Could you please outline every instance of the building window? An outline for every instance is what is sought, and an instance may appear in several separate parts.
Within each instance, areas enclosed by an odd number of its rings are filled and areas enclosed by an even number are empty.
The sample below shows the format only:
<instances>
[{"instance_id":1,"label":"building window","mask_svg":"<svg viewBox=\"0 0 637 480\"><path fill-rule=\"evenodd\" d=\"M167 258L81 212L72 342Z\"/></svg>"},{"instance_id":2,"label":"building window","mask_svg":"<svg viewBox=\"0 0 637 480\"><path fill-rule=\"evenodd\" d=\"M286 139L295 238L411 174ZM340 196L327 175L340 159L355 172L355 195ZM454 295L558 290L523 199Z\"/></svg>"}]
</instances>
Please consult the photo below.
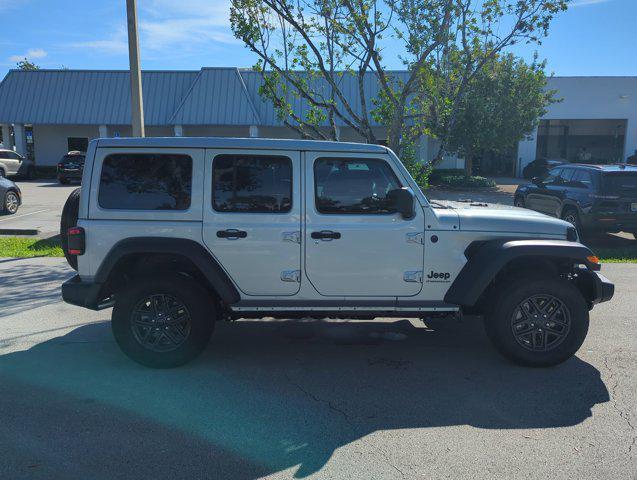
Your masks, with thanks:
<instances>
[{"instance_id":1,"label":"building window","mask_svg":"<svg viewBox=\"0 0 637 480\"><path fill-rule=\"evenodd\" d=\"M74 151L87 152L89 139L85 137L67 137L67 143L68 151Z\"/></svg>"},{"instance_id":2,"label":"building window","mask_svg":"<svg viewBox=\"0 0 637 480\"><path fill-rule=\"evenodd\" d=\"M379 159L329 158L320 158L314 163L315 197L316 208L319 213L330 214L389 214L397 212L388 197L388 192L401 188L401 184L387 162Z\"/></svg>"},{"instance_id":3,"label":"building window","mask_svg":"<svg viewBox=\"0 0 637 480\"><path fill-rule=\"evenodd\" d=\"M283 156L245 155L219 155L214 159L213 168L212 203L214 210L221 212L264 213L281 213L290 212L292 205L292 163L290 158Z\"/></svg>"},{"instance_id":4,"label":"building window","mask_svg":"<svg viewBox=\"0 0 637 480\"><path fill-rule=\"evenodd\" d=\"M192 177L192 160L190 156L171 154L114 154L105 158L102 169L98 199L100 207L107 209L134 210L187 210L191 203Z\"/></svg>"},{"instance_id":5,"label":"building window","mask_svg":"<svg viewBox=\"0 0 637 480\"><path fill-rule=\"evenodd\" d=\"M623 161L625 139L627 124L626 119L555 119L553 120L541 120L538 127L536 158L556 159L565 160L571 162L593 164L605 164Z\"/></svg>"}]
</instances>

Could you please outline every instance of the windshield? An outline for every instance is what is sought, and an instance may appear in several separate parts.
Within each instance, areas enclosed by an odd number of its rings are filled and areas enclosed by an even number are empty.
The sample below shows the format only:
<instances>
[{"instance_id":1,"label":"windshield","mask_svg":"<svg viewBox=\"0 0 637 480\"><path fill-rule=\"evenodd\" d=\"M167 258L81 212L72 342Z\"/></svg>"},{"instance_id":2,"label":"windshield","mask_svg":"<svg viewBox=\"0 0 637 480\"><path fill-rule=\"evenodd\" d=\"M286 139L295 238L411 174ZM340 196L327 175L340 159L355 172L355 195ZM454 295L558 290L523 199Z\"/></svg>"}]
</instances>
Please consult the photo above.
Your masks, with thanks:
<instances>
[{"instance_id":1,"label":"windshield","mask_svg":"<svg viewBox=\"0 0 637 480\"><path fill-rule=\"evenodd\" d=\"M637 195L637 171L632 172L616 172L604 174L603 179L604 190L609 193L619 193L624 194Z\"/></svg>"}]
</instances>

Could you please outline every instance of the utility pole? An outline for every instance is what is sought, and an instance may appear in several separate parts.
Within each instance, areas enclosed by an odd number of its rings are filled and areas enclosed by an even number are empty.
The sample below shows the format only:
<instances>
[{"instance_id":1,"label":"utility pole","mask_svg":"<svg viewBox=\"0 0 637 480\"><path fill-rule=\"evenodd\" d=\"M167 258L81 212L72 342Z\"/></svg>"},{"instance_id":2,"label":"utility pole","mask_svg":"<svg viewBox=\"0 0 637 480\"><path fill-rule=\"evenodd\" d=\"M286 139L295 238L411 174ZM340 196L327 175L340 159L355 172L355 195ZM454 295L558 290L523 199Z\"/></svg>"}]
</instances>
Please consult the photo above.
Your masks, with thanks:
<instances>
[{"instance_id":1,"label":"utility pole","mask_svg":"<svg viewBox=\"0 0 637 480\"><path fill-rule=\"evenodd\" d=\"M143 105L142 86L139 49L139 42L137 28L137 13L136 0L126 0L127 13L129 53L131 88L131 107L132 131L134 137L145 137Z\"/></svg>"}]
</instances>

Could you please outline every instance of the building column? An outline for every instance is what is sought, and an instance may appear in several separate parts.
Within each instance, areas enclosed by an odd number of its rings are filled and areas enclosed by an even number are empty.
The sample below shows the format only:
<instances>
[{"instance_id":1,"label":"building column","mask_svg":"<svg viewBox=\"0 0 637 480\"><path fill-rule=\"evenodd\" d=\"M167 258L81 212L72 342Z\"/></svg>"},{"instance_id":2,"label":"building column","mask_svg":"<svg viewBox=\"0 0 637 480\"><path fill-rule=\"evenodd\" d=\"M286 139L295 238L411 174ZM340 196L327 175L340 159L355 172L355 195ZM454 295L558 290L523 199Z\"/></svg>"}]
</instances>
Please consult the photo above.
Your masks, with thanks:
<instances>
[{"instance_id":1,"label":"building column","mask_svg":"<svg viewBox=\"0 0 637 480\"><path fill-rule=\"evenodd\" d=\"M108 127L105 125L101 125L98 127L99 137L100 138L108 138Z\"/></svg>"},{"instance_id":2,"label":"building column","mask_svg":"<svg viewBox=\"0 0 637 480\"><path fill-rule=\"evenodd\" d=\"M627 119L625 138L624 153L623 163L627 162L628 158L629 157L637 153L637 118Z\"/></svg>"},{"instance_id":3,"label":"building column","mask_svg":"<svg viewBox=\"0 0 637 480\"><path fill-rule=\"evenodd\" d=\"M15 151L22 156L26 156L27 150L25 128L24 124L14 124L15 146Z\"/></svg>"},{"instance_id":4,"label":"building column","mask_svg":"<svg viewBox=\"0 0 637 480\"><path fill-rule=\"evenodd\" d=\"M183 131L183 126L181 125L174 125L174 136L177 137L182 137L184 136Z\"/></svg>"},{"instance_id":5,"label":"building column","mask_svg":"<svg viewBox=\"0 0 637 480\"><path fill-rule=\"evenodd\" d=\"M1 125L2 133L2 142L5 149L13 150L13 141L11 135L11 129L9 124L3 124Z\"/></svg>"},{"instance_id":6,"label":"building column","mask_svg":"<svg viewBox=\"0 0 637 480\"><path fill-rule=\"evenodd\" d=\"M249 134L250 138L255 138L259 137L259 135L258 126L254 125L251 125L249 128Z\"/></svg>"},{"instance_id":7,"label":"building column","mask_svg":"<svg viewBox=\"0 0 637 480\"><path fill-rule=\"evenodd\" d=\"M518 147L516 170L516 177L522 177L522 172L525 166L529 164L532 161L536 159L538 128L536 127L532 133L531 133L525 138L519 142Z\"/></svg>"}]
</instances>

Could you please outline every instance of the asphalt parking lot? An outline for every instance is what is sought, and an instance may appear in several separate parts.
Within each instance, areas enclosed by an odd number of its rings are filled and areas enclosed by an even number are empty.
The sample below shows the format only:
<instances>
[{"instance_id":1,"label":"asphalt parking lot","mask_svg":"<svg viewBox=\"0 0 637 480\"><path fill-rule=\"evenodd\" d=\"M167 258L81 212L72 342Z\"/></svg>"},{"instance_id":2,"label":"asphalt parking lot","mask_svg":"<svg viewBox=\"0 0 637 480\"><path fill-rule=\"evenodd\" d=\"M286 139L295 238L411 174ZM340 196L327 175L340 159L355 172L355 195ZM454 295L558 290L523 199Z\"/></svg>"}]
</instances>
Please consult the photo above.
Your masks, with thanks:
<instances>
[{"instance_id":1,"label":"asphalt parking lot","mask_svg":"<svg viewBox=\"0 0 637 480\"><path fill-rule=\"evenodd\" d=\"M23 203L17 213L11 216L4 215L0 216L0 230L39 230L39 237L49 237L59 233L61 212L68 195L80 185L75 184L69 185L61 185L55 179L47 180L25 181L15 180L22 192Z\"/></svg>"},{"instance_id":2,"label":"asphalt parking lot","mask_svg":"<svg viewBox=\"0 0 637 480\"><path fill-rule=\"evenodd\" d=\"M104 479L108 478L191 479L315 478L322 479L494 479L634 479L637 471L637 343L635 307L637 268L635 264L604 265L603 272L617 284L615 299L593 309L590 334L576 358L552 369L526 369L505 362L489 345L479 321L473 318L427 326L416 320L338 321L242 321L220 324L204 356L183 368L161 371L146 369L127 360L114 344L108 322L111 311L91 312L61 303L58 285L72 273L62 259L0 259L0 479Z\"/></svg>"}]
</instances>

